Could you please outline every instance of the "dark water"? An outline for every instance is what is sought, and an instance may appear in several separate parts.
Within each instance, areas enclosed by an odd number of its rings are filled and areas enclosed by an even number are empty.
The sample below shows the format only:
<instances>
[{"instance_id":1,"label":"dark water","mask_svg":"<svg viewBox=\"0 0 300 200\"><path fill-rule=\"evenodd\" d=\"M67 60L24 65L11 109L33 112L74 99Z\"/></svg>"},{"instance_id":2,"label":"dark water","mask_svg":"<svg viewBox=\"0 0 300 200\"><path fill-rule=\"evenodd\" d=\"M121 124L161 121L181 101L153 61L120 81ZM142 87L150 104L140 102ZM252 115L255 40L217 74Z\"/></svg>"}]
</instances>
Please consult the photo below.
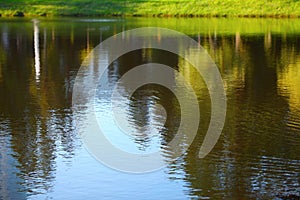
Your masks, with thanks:
<instances>
[{"instance_id":1,"label":"dark water","mask_svg":"<svg viewBox=\"0 0 300 200\"><path fill-rule=\"evenodd\" d=\"M300 195L300 20L294 19L142 19L40 19L39 23L28 19L1 19L0 24L0 180L0 199L191 199L271 199L286 195ZM201 112L200 128L196 137L186 154L159 171L137 175L119 172L106 167L94 159L83 146L78 134L72 112L72 89L77 72L86 56L103 40L121 31L143 26L156 26L169 28L186 33L202 45L217 64L225 85L227 100L227 115L224 129L218 142L211 153L203 159L198 158L199 145L208 126L211 106L207 89L200 76L196 74L190 66L177 56L164 51L142 49L131 52L119 58L107 71L107 84L113 84L125 73L134 66L152 61L165 64L174 68L187 79L197 94ZM124 111L131 126L137 129L138 134L131 140L121 137L112 137L119 146L126 148L128 143L132 143L138 151L152 151L159 147L163 141L168 141L177 130L179 122L180 108L174 95L164 88L156 85L147 85L138 90L134 95L128 109ZM163 124L157 104L162 105L168 115L165 126L166 130L160 131ZM109 131L114 132L109 119L105 122Z\"/></svg>"}]
</instances>

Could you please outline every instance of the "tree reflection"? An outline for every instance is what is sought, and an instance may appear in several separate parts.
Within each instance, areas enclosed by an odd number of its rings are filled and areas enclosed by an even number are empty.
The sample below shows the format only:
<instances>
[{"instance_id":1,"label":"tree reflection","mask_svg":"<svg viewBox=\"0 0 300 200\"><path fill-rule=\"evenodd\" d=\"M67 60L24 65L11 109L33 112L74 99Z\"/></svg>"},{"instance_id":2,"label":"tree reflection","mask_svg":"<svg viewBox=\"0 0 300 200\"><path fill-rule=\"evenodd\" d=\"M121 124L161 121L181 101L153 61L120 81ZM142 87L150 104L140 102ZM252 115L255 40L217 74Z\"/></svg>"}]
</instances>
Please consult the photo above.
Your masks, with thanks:
<instances>
[{"instance_id":1,"label":"tree reflection","mask_svg":"<svg viewBox=\"0 0 300 200\"><path fill-rule=\"evenodd\" d=\"M142 149L149 147L151 140L151 135L155 134L164 135L160 144L166 144L173 138L180 123L180 108L176 97L167 89L161 86L153 84L149 84L139 88L130 99L129 110L127 114L127 119L139 135L135 135L134 139L136 143ZM148 49L143 49L130 52L122 56L113 63L109 68L109 79L114 82L131 69L137 66L147 63L161 63L176 69L178 68L178 59L176 55L160 50ZM167 114L166 119L162 116L156 114L163 112L159 109L164 109ZM149 69L146 76L155 76L155 74L151 74L151 69ZM153 129L153 127L157 127L157 129ZM175 83L175 76L174 78L174 85Z\"/></svg>"},{"instance_id":2,"label":"tree reflection","mask_svg":"<svg viewBox=\"0 0 300 200\"><path fill-rule=\"evenodd\" d=\"M63 32L55 33L55 29L51 24L46 26L34 20L32 24L24 23L22 27L15 26L11 25L7 26L1 26L2 41L0 45L1 56L0 71L1 72L0 85L1 96L6 97L0 99L0 107L1 113L7 121L8 127L3 132L11 136L8 140L11 144L12 152L6 152L16 159L17 173L19 180L13 184L22 184L21 190L29 195L50 191L55 172L56 160L58 156L68 158L73 156L76 146L74 128L71 107L71 102L72 82L81 63L80 51L85 40L78 39L78 43L74 44L70 44L69 35ZM40 38L44 38L42 44ZM2 157L0 161L4 161Z\"/></svg>"},{"instance_id":3,"label":"tree reflection","mask_svg":"<svg viewBox=\"0 0 300 200\"><path fill-rule=\"evenodd\" d=\"M210 103L208 91L201 78L187 62L173 54L159 50L143 49L134 51L122 56L109 67L108 78L113 83L133 67L150 62L165 64L179 71L191 84L198 96L201 114L200 128L194 141L187 154L168 166L169 177L183 180L186 184L186 192L189 196L197 198L204 197L244 199L250 196L254 198L269 197L270 192L278 191L286 192L281 186L286 185L291 191L300 184L298 171L300 142L299 134L300 122L299 106L300 92L299 74L300 52L299 35L277 35L268 30L264 34L245 35L240 31L223 34L211 31L195 35L195 39L206 49L218 65L224 81L228 100L227 121L221 137L213 151L204 159L198 159L198 152L210 120ZM1 170L12 170L8 173L17 175L9 176L21 185L18 189L33 194L50 191L54 177L58 157L71 158L77 145L71 109L71 92L74 79L82 61L94 46L112 34L118 32L125 27L108 24L103 25L91 25L56 23L50 22L46 24L33 22L20 27L12 23L1 26L0 51L0 89L1 137L0 160ZM180 121L180 107L175 96L165 88L154 85L147 85L138 89L131 99L128 112L129 120L139 133L150 133L136 135L135 142L145 148L150 147L151 135L150 123L153 117L158 115L159 104L163 106L167 113L167 120L160 131L162 145L168 143L176 134ZM1 173L0 192L4 195L8 178ZM170 41L163 40L158 33L157 38L161 43ZM93 70L97 71L97 61L95 61ZM17 169L7 169L14 164ZM180 176L174 172L181 172Z\"/></svg>"},{"instance_id":4,"label":"tree reflection","mask_svg":"<svg viewBox=\"0 0 300 200\"><path fill-rule=\"evenodd\" d=\"M39 29L38 25L39 21L35 19L33 20L34 32L34 55L35 63L34 61L35 69L36 78L37 82L39 80L40 72L40 55L39 38Z\"/></svg>"},{"instance_id":5,"label":"tree reflection","mask_svg":"<svg viewBox=\"0 0 300 200\"><path fill-rule=\"evenodd\" d=\"M210 103L208 90L202 79L190 65L181 58L174 58L165 52L149 50L139 50L129 53L125 56L118 59L111 68L109 78L113 77L112 81L118 80L122 75L135 66L149 62L162 62L178 70L192 86L198 96L201 113L201 120L198 134L189 150L187 155L179 159L168 167L170 178L183 179L187 184L187 192L190 196L200 198L206 197L243 199L248 197L259 198L272 198L276 194L269 191L275 191L286 192L280 186L284 180L288 180L291 188L299 183L295 169L300 166L296 161L299 157L299 142L291 140L300 129L289 129L289 123L290 110L297 109L298 89L297 91L298 76L291 77L297 72L297 60L286 69L287 55L298 55L299 49L294 39L289 40L280 36L272 36L270 32L255 37L242 35L239 31L235 35L213 35L209 33L202 36L197 35L198 42L207 49L209 53L218 65L223 78L228 99L227 119L222 136L213 151L205 159L198 159L198 153L205 133L209 124L210 114ZM158 86L152 85L146 85L135 92L129 105L128 118L139 132L148 134L140 134L135 137L136 143L145 145L149 144L151 131L147 130L151 116L151 112L155 112L155 104L162 104L166 110L168 118L161 133L163 144L171 140L180 122L180 108L175 97ZM292 115L300 120L299 113ZM290 88L287 92L285 88ZM182 171L181 175L177 174Z\"/></svg>"},{"instance_id":6,"label":"tree reflection","mask_svg":"<svg viewBox=\"0 0 300 200\"><path fill-rule=\"evenodd\" d=\"M244 199L250 196L254 198L273 198L277 194L287 192L281 185L286 179L289 183L290 192L297 192L292 185L299 185L299 179L295 170L299 165L296 161L299 157L299 142L290 140L298 132L295 128L290 132L287 116L294 105L287 101L286 96L277 93L277 89L282 87L282 82L293 84L293 79L286 79L278 80L278 77L286 77L287 71L277 71L285 67L286 55L292 55L297 43L294 39L283 43L281 36L273 37L268 33L266 37L248 37L238 35L225 37L219 35L217 46L211 43L210 39L202 39L205 47L211 52L212 57L219 65L226 85L231 85L227 89L228 98L227 120L224 128L222 137L213 151L206 158L201 160L197 158L197 146L193 146L184 161L185 180L190 183L188 192L191 196L204 197ZM288 86L296 91L295 86ZM232 41L239 43L234 46ZM287 92L292 95L296 92ZM279 193L271 193L275 190ZM282 52L283 49L289 52ZM296 52L300 51L298 47Z\"/></svg>"}]
</instances>

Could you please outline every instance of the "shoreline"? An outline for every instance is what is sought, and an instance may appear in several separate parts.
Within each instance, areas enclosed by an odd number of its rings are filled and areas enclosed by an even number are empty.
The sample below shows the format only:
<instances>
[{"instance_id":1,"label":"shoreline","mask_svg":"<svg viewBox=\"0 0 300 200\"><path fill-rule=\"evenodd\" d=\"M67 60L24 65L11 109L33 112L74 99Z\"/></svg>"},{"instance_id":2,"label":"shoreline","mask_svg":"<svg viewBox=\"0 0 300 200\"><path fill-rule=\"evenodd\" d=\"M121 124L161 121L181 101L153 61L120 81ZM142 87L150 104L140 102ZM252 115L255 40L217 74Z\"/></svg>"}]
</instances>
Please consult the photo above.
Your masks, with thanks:
<instances>
[{"instance_id":1,"label":"shoreline","mask_svg":"<svg viewBox=\"0 0 300 200\"><path fill-rule=\"evenodd\" d=\"M266 15L261 14L257 15L251 14L238 15L216 14L173 14L175 15L169 14L150 14L152 15L146 14L61 14L55 15L44 13L46 14L35 14L25 13L21 11L18 11L14 14L1 14L0 12L0 17L5 18L12 18L33 17L46 17L44 18L51 17L100 17L98 18L107 17L120 17L124 18L128 17L145 18L267 18L265 19L269 18L288 19L286 18L295 19L300 18L300 15L295 15L273 14L264 14Z\"/></svg>"}]
</instances>

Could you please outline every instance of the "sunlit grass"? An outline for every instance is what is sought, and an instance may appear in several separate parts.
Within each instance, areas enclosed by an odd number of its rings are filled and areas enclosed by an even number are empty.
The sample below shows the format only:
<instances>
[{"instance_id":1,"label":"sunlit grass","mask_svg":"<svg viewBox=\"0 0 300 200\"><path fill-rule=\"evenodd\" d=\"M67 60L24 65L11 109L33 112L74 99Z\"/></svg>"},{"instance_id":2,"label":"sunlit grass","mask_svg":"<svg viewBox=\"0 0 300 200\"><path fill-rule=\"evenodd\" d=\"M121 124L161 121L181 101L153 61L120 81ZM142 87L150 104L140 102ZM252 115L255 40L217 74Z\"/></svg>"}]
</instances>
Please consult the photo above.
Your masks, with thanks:
<instances>
[{"instance_id":1,"label":"sunlit grass","mask_svg":"<svg viewBox=\"0 0 300 200\"><path fill-rule=\"evenodd\" d=\"M13 15L16 11L20 11L28 15L40 15L44 14L51 15L122 15L165 16L233 16L256 17L263 17L267 16L272 17L279 17L284 16L295 17L300 16L300 1L296 0L263 0L259 1L255 0L184 0L153 0L149 1L141 0L75 0L71 1L55 0L0 0L0 13L3 15Z\"/></svg>"}]
</instances>

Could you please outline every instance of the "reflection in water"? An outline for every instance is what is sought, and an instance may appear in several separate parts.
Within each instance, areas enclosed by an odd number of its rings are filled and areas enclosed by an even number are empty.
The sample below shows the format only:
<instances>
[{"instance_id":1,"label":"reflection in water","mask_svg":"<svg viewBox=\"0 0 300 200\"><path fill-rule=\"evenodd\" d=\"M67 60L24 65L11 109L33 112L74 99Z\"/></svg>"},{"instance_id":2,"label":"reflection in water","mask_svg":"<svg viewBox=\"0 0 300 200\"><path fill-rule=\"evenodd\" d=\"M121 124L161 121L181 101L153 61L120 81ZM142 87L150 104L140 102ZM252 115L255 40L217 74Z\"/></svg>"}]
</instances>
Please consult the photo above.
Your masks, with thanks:
<instances>
[{"instance_id":1,"label":"reflection in water","mask_svg":"<svg viewBox=\"0 0 300 200\"><path fill-rule=\"evenodd\" d=\"M136 137L134 137L135 143L143 149L148 148L160 148L161 145L166 145L175 135L180 122L180 114L178 115L180 111L178 101L172 93L162 86L149 84L139 88L133 95L129 104L129 108L126 114L126 118L133 130L136 129ZM118 59L109 69L109 77L110 83L114 85L118 80L122 76L131 69L137 66L147 63L162 63L173 68L177 68L178 62L177 56L167 52L159 50L145 49L141 49L126 54ZM150 68L145 74L149 76L155 75ZM175 77L173 85L175 86ZM161 136L165 136L162 139Z\"/></svg>"},{"instance_id":2,"label":"reflection in water","mask_svg":"<svg viewBox=\"0 0 300 200\"><path fill-rule=\"evenodd\" d=\"M135 143L143 149L156 147L156 149L163 148L171 141L177 132L180 122L180 109L179 105L178 100L171 91L161 86L157 85L146 85L137 90L132 97L127 115L127 119L132 127L131 130L136 130L138 134L134 138ZM157 143L152 142L156 139Z\"/></svg>"},{"instance_id":3,"label":"reflection in water","mask_svg":"<svg viewBox=\"0 0 300 200\"><path fill-rule=\"evenodd\" d=\"M4 195L8 195L14 199L23 199L28 195L43 193L50 191L54 177L54 172L57 158L61 157L72 158L73 150L77 144L73 142L76 138L73 131L74 127L70 107L71 88L68 87L72 74L71 70L67 68L68 64L60 69L53 58L64 54L55 48L60 46L59 42L46 45L50 38L44 38L44 46L39 46L39 28L37 22L34 22L34 27L32 32L32 23L24 23L24 30L20 33L19 26L15 27L14 23L3 26L7 33L5 39L6 45L1 45L1 75L0 92L6 98L1 98L1 145L1 174L5 176L1 181L7 185L1 185L0 199L6 199ZM44 63L41 63L40 56L40 49L48 47L47 53L43 54L43 59ZM44 68L42 72L39 71L42 64ZM65 49L71 48L67 44ZM34 83L39 80L39 85ZM45 33L43 37L48 37Z\"/></svg>"},{"instance_id":4,"label":"reflection in water","mask_svg":"<svg viewBox=\"0 0 300 200\"><path fill-rule=\"evenodd\" d=\"M238 40L241 50L236 51L233 46L226 44L230 38L226 39L222 38L218 45L213 47L209 44L208 49L213 49L213 57L219 64L223 71L224 80L227 87L228 100L227 121L224 131L223 140L211 155L203 160L197 160L196 156L191 156L186 159L186 170L188 174L187 179L191 181L191 187L197 190L191 190L193 195L208 197L213 195L220 198L224 197L225 190L227 198L234 197L238 199L250 197L257 198L270 198L275 196L269 191L278 191L283 194L299 193L299 151L299 125L294 122L300 119L299 112L295 114L293 119L287 117L294 106L287 99L285 95L278 95L277 89L282 83L276 78L283 75L278 70L287 66L279 65L277 59L285 62L287 58L277 49L270 49L265 53L263 38L244 37ZM280 37L275 37L269 47L274 46L278 47L282 42ZM295 43L286 43L293 50L288 53L289 57L295 49L300 50ZM292 131L288 128L291 122L297 127ZM283 79L291 85L294 79ZM227 62L222 59L226 58ZM297 77L294 76L298 83ZM298 91L295 87L291 87Z\"/></svg>"},{"instance_id":5,"label":"reflection in water","mask_svg":"<svg viewBox=\"0 0 300 200\"><path fill-rule=\"evenodd\" d=\"M0 28L0 121L0 199L5 199L9 196L13 199L38 198L42 199L49 198L60 199L66 196L71 197L88 195L110 199L121 197L128 198L137 195L143 199L154 196L158 198L166 197L170 199L181 198L243 199L256 198L272 198L276 195L300 194L300 186L300 151L300 47L299 20L281 21L250 19L233 20L229 19L184 19L188 21L177 19L129 19L122 21L84 22L36 21L1 21ZM187 154L168 166L165 170L139 177L118 173L94 163L89 154L83 150L76 134L71 108L71 98L72 86L78 69L86 55L100 42L109 36L122 30L146 25L169 27L182 31L190 35L208 51L219 67L224 81L228 100L227 120L221 137L213 151L204 159L198 159L199 148L209 124L210 114L210 101L207 88L202 79L188 63L175 55L157 50L145 49L137 50L120 57L109 67L105 82L109 88L124 74L135 66L149 62L157 62L170 66L175 69L190 82L198 97L201 114L200 127L196 138ZM165 88L153 84L142 87L133 95L125 113L130 125L139 130L131 138L141 151L153 150L170 141L176 132L180 122L181 113L177 100L173 94ZM97 60L93 64L94 73L97 73L97 67L102 61ZM104 101L110 97L102 90L101 96ZM167 113L166 119L162 117L163 111ZM194 52L185 52L192 57ZM174 76L174 85L179 80ZM158 34L157 39L163 41ZM85 162L77 162L81 158Z\"/></svg>"},{"instance_id":6,"label":"reflection in water","mask_svg":"<svg viewBox=\"0 0 300 200\"><path fill-rule=\"evenodd\" d=\"M289 59L292 59L288 62L290 62L284 69L280 69L280 73L278 73L278 89L280 94L287 97L291 111L297 113L295 112L299 111L300 105L300 56L299 52L295 52L295 51L291 49L287 56L292 54L293 56Z\"/></svg>"},{"instance_id":7,"label":"reflection in water","mask_svg":"<svg viewBox=\"0 0 300 200\"><path fill-rule=\"evenodd\" d=\"M19 185L19 184L21 180L17 175L19 171L16 167L17 163L16 159L13 157L13 153L11 147L11 141L10 143L11 137L9 136L5 136L4 134L4 130L8 130L9 129L8 122L2 119L1 118L0 131L1 129L0 140L0 198L3 199L25 199L26 195L17 192L23 189L21 185Z\"/></svg>"},{"instance_id":8,"label":"reflection in water","mask_svg":"<svg viewBox=\"0 0 300 200\"><path fill-rule=\"evenodd\" d=\"M36 80L39 81L40 71L40 59L39 42L39 29L38 25L39 21L35 19L33 20L34 30L34 52L35 64L35 68Z\"/></svg>"}]
</instances>

